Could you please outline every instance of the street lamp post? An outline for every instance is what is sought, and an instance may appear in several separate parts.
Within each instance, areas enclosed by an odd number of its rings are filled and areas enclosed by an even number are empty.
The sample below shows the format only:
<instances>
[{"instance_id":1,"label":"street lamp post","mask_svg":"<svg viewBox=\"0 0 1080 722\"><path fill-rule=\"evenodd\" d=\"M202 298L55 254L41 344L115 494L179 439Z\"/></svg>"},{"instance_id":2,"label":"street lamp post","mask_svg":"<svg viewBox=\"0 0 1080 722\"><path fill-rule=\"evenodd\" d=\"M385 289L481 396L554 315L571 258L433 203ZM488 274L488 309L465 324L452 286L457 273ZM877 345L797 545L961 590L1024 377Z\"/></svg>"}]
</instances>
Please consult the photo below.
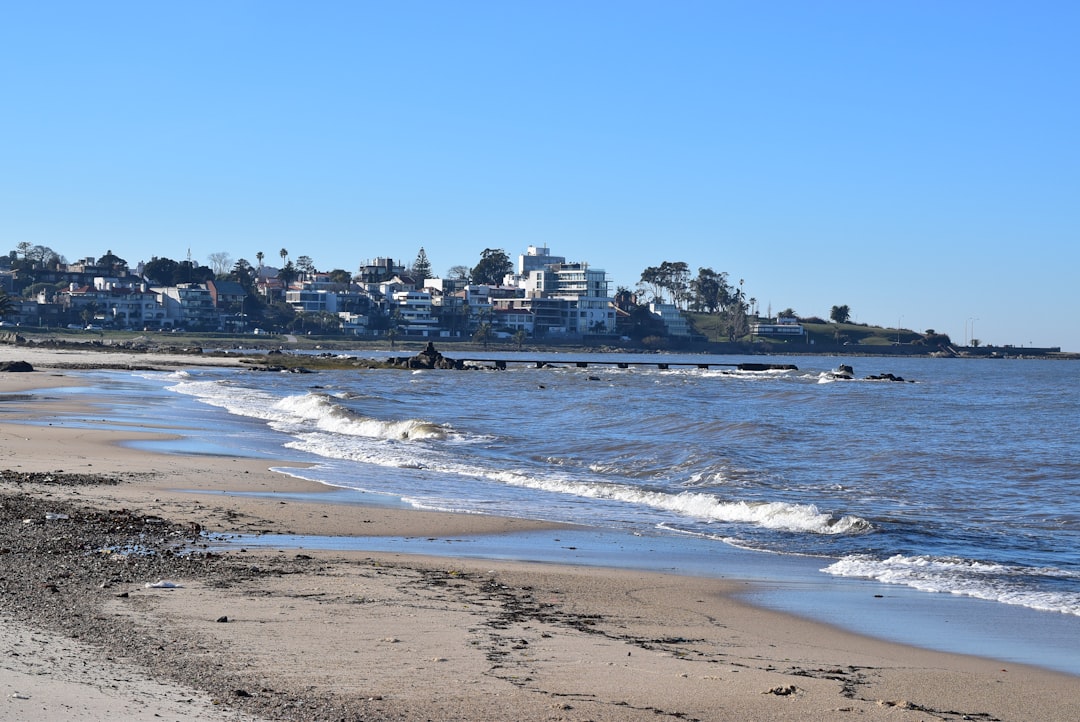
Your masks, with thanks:
<instances>
[{"instance_id":1,"label":"street lamp post","mask_svg":"<svg viewBox=\"0 0 1080 722\"><path fill-rule=\"evenodd\" d=\"M897 345L899 346L901 342L900 339L901 325L903 317L902 315L898 318L897 333Z\"/></svg>"}]
</instances>

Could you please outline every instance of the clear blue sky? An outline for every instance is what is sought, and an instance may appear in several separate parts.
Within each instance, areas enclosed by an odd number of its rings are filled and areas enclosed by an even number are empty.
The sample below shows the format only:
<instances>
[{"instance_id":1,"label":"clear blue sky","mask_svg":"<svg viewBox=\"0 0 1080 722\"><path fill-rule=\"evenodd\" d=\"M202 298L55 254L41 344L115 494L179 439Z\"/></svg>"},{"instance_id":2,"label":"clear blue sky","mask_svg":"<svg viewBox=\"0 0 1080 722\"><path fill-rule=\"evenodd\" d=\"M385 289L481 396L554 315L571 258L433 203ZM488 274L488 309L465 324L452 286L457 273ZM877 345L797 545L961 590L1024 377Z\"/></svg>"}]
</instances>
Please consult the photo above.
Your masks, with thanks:
<instances>
[{"instance_id":1,"label":"clear blue sky","mask_svg":"<svg viewBox=\"0 0 1080 722\"><path fill-rule=\"evenodd\" d=\"M1080 8L1076 2L722 2L468 2L46 2L4 2L0 31L0 253L24 241L49 246L70 260L111 250L134 264L155 255L206 262L212 252L279 263L279 249L312 257L319 270L354 269L367 259L385 255L411 263L422 245L440 275L454 265L474 266L484 248L503 248L513 259L531 244L608 271L615 286L635 286L643 268L669 260L726 272L767 310L826 316L833 305L847 304L855 321L947 333L960 343L972 334L985 343L1080 348Z\"/></svg>"}]
</instances>

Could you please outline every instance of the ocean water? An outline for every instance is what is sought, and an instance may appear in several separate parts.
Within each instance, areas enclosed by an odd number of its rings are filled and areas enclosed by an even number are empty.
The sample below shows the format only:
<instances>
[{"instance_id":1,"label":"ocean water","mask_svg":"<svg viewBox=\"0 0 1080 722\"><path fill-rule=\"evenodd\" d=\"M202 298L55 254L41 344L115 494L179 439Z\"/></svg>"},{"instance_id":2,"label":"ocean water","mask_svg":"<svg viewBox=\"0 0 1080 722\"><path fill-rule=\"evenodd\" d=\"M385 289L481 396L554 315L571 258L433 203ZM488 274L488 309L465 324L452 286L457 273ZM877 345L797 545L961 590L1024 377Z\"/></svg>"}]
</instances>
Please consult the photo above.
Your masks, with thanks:
<instances>
[{"instance_id":1,"label":"ocean water","mask_svg":"<svg viewBox=\"0 0 1080 722\"><path fill-rule=\"evenodd\" d=\"M736 549L778 569L789 559L827 584L854 579L922 602L936 595L980 600L994 610L1022 609L1027 627L1045 626L1068 652L1080 644L1080 364L1054 361L901 358L606 356L574 357L596 362L637 361L649 363L624 369L598 362L581 369L552 354L553 368L538 368L502 353L510 362L506 371L357 370L301 375L204 368L168 373L109 374L112 403L111 420L136 423L168 413L183 421L190 443L222 453L250 453L317 464L296 474L331 485L366 492L421 509L504 515L582 524L612 534L657 540L672 551L705 559ZM737 364L744 361L795 364L799 370L742 372L728 366L695 367L700 362ZM836 380L829 372L840 363L854 365L856 380ZM870 374L900 375L906 382L864 380ZM634 565L633 544L616 564ZM1078 672L1067 660L1049 665Z\"/></svg>"}]
</instances>

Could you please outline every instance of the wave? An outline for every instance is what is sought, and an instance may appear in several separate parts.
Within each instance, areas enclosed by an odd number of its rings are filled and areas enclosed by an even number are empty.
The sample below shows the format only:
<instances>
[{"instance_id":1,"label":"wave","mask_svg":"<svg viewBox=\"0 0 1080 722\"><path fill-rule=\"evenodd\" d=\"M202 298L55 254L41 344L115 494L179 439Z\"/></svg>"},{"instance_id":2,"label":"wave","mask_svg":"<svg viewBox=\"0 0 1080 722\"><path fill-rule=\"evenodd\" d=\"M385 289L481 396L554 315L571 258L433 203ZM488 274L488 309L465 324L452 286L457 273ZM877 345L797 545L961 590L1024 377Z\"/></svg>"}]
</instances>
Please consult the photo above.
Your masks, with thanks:
<instances>
[{"instance_id":1,"label":"wave","mask_svg":"<svg viewBox=\"0 0 1080 722\"><path fill-rule=\"evenodd\" d=\"M884 583L902 585L926 592L946 593L1080 616L1080 591L1056 591L1054 582L1071 586L1080 581L1080 573L1051 567L1029 567L982 562L955 557L915 556L895 555L883 560L867 555L853 555L841 559L821 570L826 573L838 576L870 579Z\"/></svg>"},{"instance_id":2,"label":"wave","mask_svg":"<svg viewBox=\"0 0 1080 722\"><path fill-rule=\"evenodd\" d=\"M447 437L448 429L430 422L418 419L382 420L362 415L334 402L333 397L319 393L309 393L302 395L288 396L275 403L274 408L297 418L311 421L320 430L343 435L396 440L441 439Z\"/></svg>"},{"instance_id":3,"label":"wave","mask_svg":"<svg viewBox=\"0 0 1080 722\"><path fill-rule=\"evenodd\" d=\"M269 393L221 380L209 381L182 381L169 388L174 391L198 398L201 402L223 408L233 414L268 421L273 428L290 433L312 428L342 435L397 440L442 439L452 432L450 428L419 419L382 420L358 414L337 402L336 397L329 394L312 392L280 398Z\"/></svg>"}]
</instances>

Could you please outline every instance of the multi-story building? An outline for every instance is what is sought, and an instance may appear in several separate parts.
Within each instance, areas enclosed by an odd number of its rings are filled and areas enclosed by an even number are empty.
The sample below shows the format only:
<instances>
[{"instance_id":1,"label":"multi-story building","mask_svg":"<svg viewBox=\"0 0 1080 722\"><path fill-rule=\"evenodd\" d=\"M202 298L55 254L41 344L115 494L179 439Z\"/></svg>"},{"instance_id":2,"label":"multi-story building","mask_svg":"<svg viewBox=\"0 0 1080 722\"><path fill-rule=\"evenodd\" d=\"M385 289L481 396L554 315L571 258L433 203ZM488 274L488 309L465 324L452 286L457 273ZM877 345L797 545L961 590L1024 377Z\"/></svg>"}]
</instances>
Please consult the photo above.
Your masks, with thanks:
<instances>
[{"instance_id":1,"label":"multi-story building","mask_svg":"<svg viewBox=\"0 0 1080 722\"><path fill-rule=\"evenodd\" d=\"M534 246L530 245L527 249L526 253L518 256L518 276L522 278L528 277L531 272L541 270L547 266L553 264L567 262L564 257L551 255L547 246Z\"/></svg>"},{"instance_id":2,"label":"multi-story building","mask_svg":"<svg viewBox=\"0 0 1080 722\"><path fill-rule=\"evenodd\" d=\"M338 293L325 289L315 289L305 284L301 287L289 289L285 293L285 302L291 306L298 313L316 314L325 312L334 314L338 313Z\"/></svg>"},{"instance_id":3,"label":"multi-story building","mask_svg":"<svg viewBox=\"0 0 1080 722\"><path fill-rule=\"evenodd\" d=\"M432 295L426 291L396 291L392 297L395 306L396 326L406 334L423 336L438 335L439 331L439 320L433 313Z\"/></svg>"},{"instance_id":4,"label":"multi-story building","mask_svg":"<svg viewBox=\"0 0 1080 722\"><path fill-rule=\"evenodd\" d=\"M167 287L156 287L151 290L156 294L158 303L164 309L160 325L198 329L218 329L221 325L220 315L215 307L212 293L203 284L190 283Z\"/></svg>"},{"instance_id":5,"label":"multi-story building","mask_svg":"<svg viewBox=\"0 0 1080 722\"><path fill-rule=\"evenodd\" d=\"M552 256L546 247L540 248L530 246L527 254L519 257L519 273L516 279L518 286L524 293L524 298L504 299L495 302L495 307L504 317L523 324L529 317L509 315L511 311L529 313L533 324L532 333L581 335L613 333L615 329L615 312L609 290L610 283L604 270L590 268L587 263L577 262L568 263L561 257Z\"/></svg>"},{"instance_id":6,"label":"multi-story building","mask_svg":"<svg viewBox=\"0 0 1080 722\"><path fill-rule=\"evenodd\" d=\"M58 294L58 303L69 318L81 318L88 310L91 317L86 320L123 328L141 328L147 325L156 325L157 319L163 318L163 312L158 303L156 294L149 291L144 284L133 285L114 278L96 277L92 286L70 283L68 288ZM45 302L43 295L38 301Z\"/></svg>"}]
</instances>

